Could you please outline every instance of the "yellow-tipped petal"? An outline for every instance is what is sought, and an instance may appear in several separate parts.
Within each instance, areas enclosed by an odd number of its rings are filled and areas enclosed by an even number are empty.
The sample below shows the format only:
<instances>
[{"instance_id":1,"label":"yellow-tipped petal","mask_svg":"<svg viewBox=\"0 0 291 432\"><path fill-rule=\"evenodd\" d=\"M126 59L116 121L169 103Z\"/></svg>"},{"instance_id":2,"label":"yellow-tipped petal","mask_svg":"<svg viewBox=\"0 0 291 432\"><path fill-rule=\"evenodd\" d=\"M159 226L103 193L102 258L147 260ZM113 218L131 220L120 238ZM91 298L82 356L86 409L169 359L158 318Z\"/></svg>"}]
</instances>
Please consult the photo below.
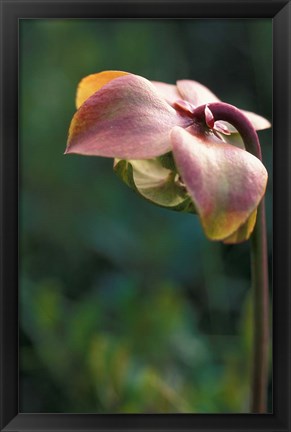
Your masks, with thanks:
<instances>
[{"instance_id":1,"label":"yellow-tipped petal","mask_svg":"<svg viewBox=\"0 0 291 432\"><path fill-rule=\"evenodd\" d=\"M126 74L113 80L89 97L80 107L72 119L70 127L66 153L73 153L91 156L99 156L123 159L147 159L162 155L170 151L171 145L169 137L171 129L178 124L184 127L189 126L189 117L182 116L160 97L154 86L147 79L131 74Z\"/></svg>"},{"instance_id":2,"label":"yellow-tipped petal","mask_svg":"<svg viewBox=\"0 0 291 432\"><path fill-rule=\"evenodd\" d=\"M99 73L89 75L82 79L79 84L77 89L76 100L76 105L77 109L92 95L101 88L108 83L114 79L128 74L127 72L119 71L104 71Z\"/></svg>"}]
</instances>

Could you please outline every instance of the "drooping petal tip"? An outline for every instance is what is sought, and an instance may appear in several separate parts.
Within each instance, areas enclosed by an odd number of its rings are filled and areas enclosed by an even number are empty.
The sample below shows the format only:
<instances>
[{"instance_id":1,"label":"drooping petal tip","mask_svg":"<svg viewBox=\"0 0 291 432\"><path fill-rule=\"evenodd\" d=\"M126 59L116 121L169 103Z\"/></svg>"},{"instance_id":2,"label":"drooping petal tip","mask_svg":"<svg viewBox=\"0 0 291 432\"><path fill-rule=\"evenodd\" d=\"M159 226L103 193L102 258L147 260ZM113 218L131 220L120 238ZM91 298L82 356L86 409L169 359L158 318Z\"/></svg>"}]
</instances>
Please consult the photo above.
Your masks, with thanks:
<instances>
[{"instance_id":1,"label":"drooping petal tip","mask_svg":"<svg viewBox=\"0 0 291 432\"><path fill-rule=\"evenodd\" d=\"M74 150L73 152L69 144L67 144L66 148L63 154L65 155L74 153Z\"/></svg>"}]
</instances>

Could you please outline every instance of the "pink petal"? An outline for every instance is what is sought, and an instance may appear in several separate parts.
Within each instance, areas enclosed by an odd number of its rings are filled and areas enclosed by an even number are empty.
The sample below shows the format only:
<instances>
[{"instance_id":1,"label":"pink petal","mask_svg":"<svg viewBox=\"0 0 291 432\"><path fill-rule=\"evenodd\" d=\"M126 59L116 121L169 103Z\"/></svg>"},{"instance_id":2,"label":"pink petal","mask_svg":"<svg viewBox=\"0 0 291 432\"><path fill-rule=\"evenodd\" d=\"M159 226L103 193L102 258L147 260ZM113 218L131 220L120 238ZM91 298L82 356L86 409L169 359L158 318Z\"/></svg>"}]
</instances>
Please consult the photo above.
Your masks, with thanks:
<instances>
[{"instance_id":1,"label":"pink petal","mask_svg":"<svg viewBox=\"0 0 291 432\"><path fill-rule=\"evenodd\" d=\"M247 152L231 145L209 136L194 136L180 127L176 127L170 132L174 158L179 172L193 201L201 220L206 235L213 240L223 240L232 235L247 219L256 208L264 195L267 181L267 172L260 160Z\"/></svg>"},{"instance_id":2,"label":"pink petal","mask_svg":"<svg viewBox=\"0 0 291 432\"><path fill-rule=\"evenodd\" d=\"M168 103L172 106L173 106L175 102L179 99L181 99L181 96L177 89L176 85L169 84L161 82L151 81L151 82L155 87L161 97Z\"/></svg>"},{"instance_id":3,"label":"pink petal","mask_svg":"<svg viewBox=\"0 0 291 432\"><path fill-rule=\"evenodd\" d=\"M167 104L159 95L152 84L148 80L135 75L129 74L113 80L104 86L85 101L76 113L71 122L66 153L74 153L126 159L145 159L161 155L170 150L171 146L169 136L170 131L174 125L187 126L190 122L189 117L183 117Z\"/></svg>"},{"instance_id":4,"label":"pink petal","mask_svg":"<svg viewBox=\"0 0 291 432\"><path fill-rule=\"evenodd\" d=\"M182 98L188 101L196 107L205 104L212 102L218 102L219 100L208 88L198 82L191 80L178 80L177 83L177 87L179 92L182 96Z\"/></svg>"}]
</instances>

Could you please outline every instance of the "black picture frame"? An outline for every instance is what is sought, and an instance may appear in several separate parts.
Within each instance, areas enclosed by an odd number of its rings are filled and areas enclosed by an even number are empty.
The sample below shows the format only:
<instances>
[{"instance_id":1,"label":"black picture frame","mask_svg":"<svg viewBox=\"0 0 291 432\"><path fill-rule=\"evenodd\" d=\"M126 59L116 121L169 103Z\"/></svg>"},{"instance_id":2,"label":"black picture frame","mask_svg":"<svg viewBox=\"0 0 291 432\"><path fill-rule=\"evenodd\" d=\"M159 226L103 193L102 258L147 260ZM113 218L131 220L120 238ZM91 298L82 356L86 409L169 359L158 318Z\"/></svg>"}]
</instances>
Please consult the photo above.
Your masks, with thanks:
<instances>
[{"instance_id":1,"label":"black picture frame","mask_svg":"<svg viewBox=\"0 0 291 432\"><path fill-rule=\"evenodd\" d=\"M114 431L124 430L147 431L191 431L227 431L259 430L264 431L290 431L290 346L290 318L291 314L290 293L290 201L291 133L290 129L291 111L291 2L284 0L250 0L150 1L77 1L1 0L1 49L2 69L1 92L2 96L1 115L1 291L1 431L65 431ZM273 18L273 131L274 153L273 264L274 293L273 300L273 383L273 414L174 414L157 415L127 414L102 415L86 414L20 414L18 408L18 169L18 21L24 18Z\"/></svg>"}]
</instances>

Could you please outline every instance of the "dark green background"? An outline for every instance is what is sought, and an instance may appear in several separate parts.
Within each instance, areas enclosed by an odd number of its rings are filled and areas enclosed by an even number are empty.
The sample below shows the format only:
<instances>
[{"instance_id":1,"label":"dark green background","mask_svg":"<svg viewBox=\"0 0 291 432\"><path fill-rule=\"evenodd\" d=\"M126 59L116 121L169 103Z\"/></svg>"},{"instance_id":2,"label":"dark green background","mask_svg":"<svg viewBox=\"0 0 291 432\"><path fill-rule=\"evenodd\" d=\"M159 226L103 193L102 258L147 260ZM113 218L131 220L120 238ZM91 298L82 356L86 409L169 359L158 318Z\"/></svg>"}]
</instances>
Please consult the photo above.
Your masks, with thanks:
<instances>
[{"instance_id":1,"label":"dark green background","mask_svg":"<svg viewBox=\"0 0 291 432\"><path fill-rule=\"evenodd\" d=\"M64 156L68 128L73 114L76 87L81 78L89 74L111 69L124 70L155 80L173 83L178 79L194 79L206 85L224 101L272 119L272 20L120 20L20 20L20 356L20 412L168 413L173 412L221 413L248 412L252 324L249 257L249 242L234 247L210 242L204 236L196 216L172 212L149 204L118 180L112 170L112 160L72 155ZM264 161L269 172L267 203L269 258L271 263L272 134L269 130L260 133ZM268 411L273 411L270 397Z\"/></svg>"}]
</instances>

